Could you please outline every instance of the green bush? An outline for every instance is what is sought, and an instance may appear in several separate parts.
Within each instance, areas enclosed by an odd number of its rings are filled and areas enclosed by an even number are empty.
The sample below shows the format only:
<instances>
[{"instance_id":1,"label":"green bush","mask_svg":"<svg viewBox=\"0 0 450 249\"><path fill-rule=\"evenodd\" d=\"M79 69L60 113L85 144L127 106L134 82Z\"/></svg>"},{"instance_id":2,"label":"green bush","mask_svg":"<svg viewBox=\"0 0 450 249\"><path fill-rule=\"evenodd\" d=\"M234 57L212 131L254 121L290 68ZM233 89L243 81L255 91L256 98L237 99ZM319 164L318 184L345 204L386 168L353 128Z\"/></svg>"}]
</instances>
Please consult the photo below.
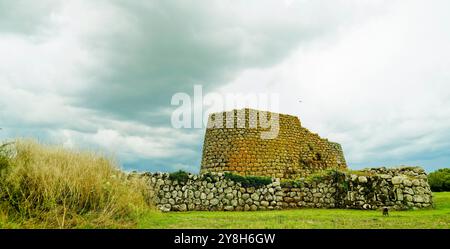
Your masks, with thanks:
<instances>
[{"instance_id":1,"label":"green bush","mask_svg":"<svg viewBox=\"0 0 450 249\"><path fill-rule=\"evenodd\" d=\"M450 168L443 168L429 174L428 177L429 184L432 191L437 192L450 191Z\"/></svg>"},{"instance_id":2,"label":"green bush","mask_svg":"<svg viewBox=\"0 0 450 249\"><path fill-rule=\"evenodd\" d=\"M169 174L169 179L173 181L184 182L184 183L188 181L189 177L189 173L188 173L184 171L180 170L176 172L174 172Z\"/></svg>"},{"instance_id":3,"label":"green bush","mask_svg":"<svg viewBox=\"0 0 450 249\"><path fill-rule=\"evenodd\" d=\"M248 176L243 176L237 175L230 173L224 173L225 179L226 179L239 183L244 187L256 187L256 188L267 185L272 183L272 179L269 177Z\"/></svg>"}]
</instances>

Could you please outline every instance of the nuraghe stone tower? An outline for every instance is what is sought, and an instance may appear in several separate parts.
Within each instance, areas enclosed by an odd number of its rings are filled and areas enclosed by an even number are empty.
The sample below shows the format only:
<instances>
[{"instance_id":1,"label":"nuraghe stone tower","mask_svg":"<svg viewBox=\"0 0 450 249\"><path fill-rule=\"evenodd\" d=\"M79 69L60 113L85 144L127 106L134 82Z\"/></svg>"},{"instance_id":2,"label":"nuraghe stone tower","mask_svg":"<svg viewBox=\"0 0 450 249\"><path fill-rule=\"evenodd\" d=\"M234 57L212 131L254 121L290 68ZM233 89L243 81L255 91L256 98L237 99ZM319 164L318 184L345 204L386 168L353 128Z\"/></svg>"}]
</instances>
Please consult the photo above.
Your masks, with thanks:
<instances>
[{"instance_id":1,"label":"nuraghe stone tower","mask_svg":"<svg viewBox=\"0 0 450 249\"><path fill-rule=\"evenodd\" d=\"M240 175L267 176L285 179L294 179L304 177L312 173L326 169L343 169L348 168L340 144L329 141L301 126L300 120L295 116L259 111L251 109L243 109L228 112L216 113L209 116L208 126L206 130L201 167L201 173L212 172L232 172ZM279 122L271 125L278 127L278 135L271 139L262 138L262 134L271 129L260 125L263 120L269 121L271 117L278 117ZM261 114L266 114L267 118Z\"/></svg>"}]
</instances>

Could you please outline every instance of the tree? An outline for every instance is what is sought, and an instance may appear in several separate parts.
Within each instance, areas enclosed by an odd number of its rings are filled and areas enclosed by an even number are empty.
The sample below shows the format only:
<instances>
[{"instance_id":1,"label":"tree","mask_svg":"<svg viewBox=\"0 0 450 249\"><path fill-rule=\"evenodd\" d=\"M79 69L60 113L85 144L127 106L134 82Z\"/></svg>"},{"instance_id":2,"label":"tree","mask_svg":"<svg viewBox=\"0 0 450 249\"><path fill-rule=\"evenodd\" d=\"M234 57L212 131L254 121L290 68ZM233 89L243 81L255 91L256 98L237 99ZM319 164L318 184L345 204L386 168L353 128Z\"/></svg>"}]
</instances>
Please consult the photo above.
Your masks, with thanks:
<instances>
[{"instance_id":1,"label":"tree","mask_svg":"<svg viewBox=\"0 0 450 249\"><path fill-rule=\"evenodd\" d=\"M443 168L431 173L428 175L428 179L430 186L431 190L435 192L450 191L450 168Z\"/></svg>"}]
</instances>

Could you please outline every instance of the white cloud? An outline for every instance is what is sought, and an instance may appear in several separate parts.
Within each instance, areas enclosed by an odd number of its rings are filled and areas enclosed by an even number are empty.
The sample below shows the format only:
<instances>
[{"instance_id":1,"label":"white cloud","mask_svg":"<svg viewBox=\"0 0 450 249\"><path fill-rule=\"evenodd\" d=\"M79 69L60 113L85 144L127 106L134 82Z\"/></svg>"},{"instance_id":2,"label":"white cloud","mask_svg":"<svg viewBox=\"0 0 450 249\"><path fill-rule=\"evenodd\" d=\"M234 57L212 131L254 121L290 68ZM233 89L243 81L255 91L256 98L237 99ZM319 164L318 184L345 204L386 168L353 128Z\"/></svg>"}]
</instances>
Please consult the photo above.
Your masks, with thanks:
<instances>
[{"instance_id":1,"label":"white cloud","mask_svg":"<svg viewBox=\"0 0 450 249\"><path fill-rule=\"evenodd\" d=\"M442 157L442 153L450 149L449 137L450 123L450 47L450 19L445 11L450 5L442 1L400 1L392 5L385 14L355 25L342 28L337 36L315 41L307 46L302 46L284 62L269 69L251 69L244 72L235 80L220 90L225 91L249 91L262 90L278 92L282 98L281 107L282 112L298 115L304 126L343 144L347 159L353 167L370 166L381 163L388 164L399 161L410 162L419 162L419 158ZM428 168L443 167L428 160Z\"/></svg>"}]
</instances>

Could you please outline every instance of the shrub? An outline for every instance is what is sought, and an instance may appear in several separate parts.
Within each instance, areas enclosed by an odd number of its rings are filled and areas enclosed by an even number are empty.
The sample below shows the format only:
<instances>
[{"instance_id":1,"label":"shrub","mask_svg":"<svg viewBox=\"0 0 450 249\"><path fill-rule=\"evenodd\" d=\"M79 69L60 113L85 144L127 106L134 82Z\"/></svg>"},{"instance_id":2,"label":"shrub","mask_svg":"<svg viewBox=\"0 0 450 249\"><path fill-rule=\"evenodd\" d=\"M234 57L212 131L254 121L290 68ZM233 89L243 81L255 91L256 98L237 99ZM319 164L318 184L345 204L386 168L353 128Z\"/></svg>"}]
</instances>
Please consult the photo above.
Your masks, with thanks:
<instances>
[{"instance_id":1,"label":"shrub","mask_svg":"<svg viewBox=\"0 0 450 249\"><path fill-rule=\"evenodd\" d=\"M180 170L176 172L174 172L169 174L169 179L173 181L184 182L184 183L188 181L189 177L189 173L188 173L184 171Z\"/></svg>"},{"instance_id":2,"label":"shrub","mask_svg":"<svg viewBox=\"0 0 450 249\"><path fill-rule=\"evenodd\" d=\"M225 179L226 179L239 183L244 187L256 187L256 188L267 185L272 183L272 179L269 177L248 176L243 176L237 175L230 173L224 173Z\"/></svg>"},{"instance_id":3,"label":"shrub","mask_svg":"<svg viewBox=\"0 0 450 249\"><path fill-rule=\"evenodd\" d=\"M7 216L9 221L18 223L25 227L57 227L61 228L72 227L126 227L132 224L137 213L148 207L145 194L149 192L143 178L131 178L121 171L112 160L90 152L80 152L69 150L56 146L41 145L34 141L19 140L7 148L14 153L6 154L4 146L0 157L2 167L0 174L0 210Z\"/></svg>"},{"instance_id":4,"label":"shrub","mask_svg":"<svg viewBox=\"0 0 450 249\"><path fill-rule=\"evenodd\" d=\"M428 177L429 184L432 191L439 192L446 191L450 191L450 168L443 168L429 174Z\"/></svg>"}]
</instances>

